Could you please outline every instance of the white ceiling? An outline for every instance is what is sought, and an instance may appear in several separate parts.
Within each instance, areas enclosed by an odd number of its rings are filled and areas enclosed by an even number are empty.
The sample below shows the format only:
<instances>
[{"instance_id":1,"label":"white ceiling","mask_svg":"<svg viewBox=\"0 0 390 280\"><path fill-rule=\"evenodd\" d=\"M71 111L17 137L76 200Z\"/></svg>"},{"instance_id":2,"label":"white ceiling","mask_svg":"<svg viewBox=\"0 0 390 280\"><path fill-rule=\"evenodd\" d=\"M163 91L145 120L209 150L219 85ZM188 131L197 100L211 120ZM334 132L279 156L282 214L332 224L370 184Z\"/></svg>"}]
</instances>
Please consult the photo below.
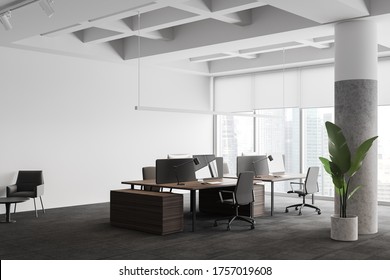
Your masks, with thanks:
<instances>
[{"instance_id":1,"label":"white ceiling","mask_svg":"<svg viewBox=\"0 0 390 280\"><path fill-rule=\"evenodd\" d=\"M124 63L138 59L140 54L144 63L151 62L182 70L205 75L218 75L278 68L329 62L333 60L333 44L334 24L339 21L355 18L373 19L378 23L379 36L378 49L381 56L390 55L390 0L200 0L55 0L53 6L55 14L50 18L45 15L35 0L0 0L0 12L12 9L11 23L13 27L9 32L0 26L0 45L10 47ZM30 4L13 10L12 6L21 2L33 2Z\"/></svg>"}]
</instances>

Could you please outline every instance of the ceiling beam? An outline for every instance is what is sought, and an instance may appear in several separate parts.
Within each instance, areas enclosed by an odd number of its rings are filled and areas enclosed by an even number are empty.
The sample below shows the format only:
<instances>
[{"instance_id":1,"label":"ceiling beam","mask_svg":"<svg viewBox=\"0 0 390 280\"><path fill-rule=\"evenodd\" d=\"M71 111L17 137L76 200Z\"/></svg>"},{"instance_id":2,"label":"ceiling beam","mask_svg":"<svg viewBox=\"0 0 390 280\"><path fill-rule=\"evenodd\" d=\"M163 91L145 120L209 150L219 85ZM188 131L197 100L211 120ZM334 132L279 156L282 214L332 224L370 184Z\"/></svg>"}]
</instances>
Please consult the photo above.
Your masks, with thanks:
<instances>
[{"instance_id":1,"label":"ceiling beam","mask_svg":"<svg viewBox=\"0 0 390 280\"><path fill-rule=\"evenodd\" d=\"M322 49L329 48L331 46L330 43L326 43L316 42L312 39L307 39L303 40L299 40L295 41L305 46L310 46L315 48Z\"/></svg>"},{"instance_id":2,"label":"ceiling beam","mask_svg":"<svg viewBox=\"0 0 390 280\"><path fill-rule=\"evenodd\" d=\"M228 43L232 46L232 42L243 40L247 40L246 45L247 48L279 43L275 38L281 38L285 42L290 39L288 35L284 34L286 32L305 29L319 25L316 23L272 7L270 6L264 6L252 10L252 24L245 26L239 26L228 24L210 19L195 22L191 24L183 25L175 27L175 40L171 41L148 41L142 42L143 56L152 56L160 54L184 51L188 49L197 49L203 47L218 49L215 53L221 53L225 51L224 46L222 44ZM126 46L124 49L126 59L136 58L137 52L132 51L136 48L137 41L126 38ZM240 46L234 50L241 50L243 42L237 43ZM226 51L231 51L231 48Z\"/></svg>"},{"instance_id":3,"label":"ceiling beam","mask_svg":"<svg viewBox=\"0 0 390 280\"><path fill-rule=\"evenodd\" d=\"M334 22L347 19L369 16L370 12L365 0L315 0L317 1L309 0L296 0L292 1L280 0L262 0L262 2L284 10L317 22L322 24L325 23Z\"/></svg>"}]
</instances>

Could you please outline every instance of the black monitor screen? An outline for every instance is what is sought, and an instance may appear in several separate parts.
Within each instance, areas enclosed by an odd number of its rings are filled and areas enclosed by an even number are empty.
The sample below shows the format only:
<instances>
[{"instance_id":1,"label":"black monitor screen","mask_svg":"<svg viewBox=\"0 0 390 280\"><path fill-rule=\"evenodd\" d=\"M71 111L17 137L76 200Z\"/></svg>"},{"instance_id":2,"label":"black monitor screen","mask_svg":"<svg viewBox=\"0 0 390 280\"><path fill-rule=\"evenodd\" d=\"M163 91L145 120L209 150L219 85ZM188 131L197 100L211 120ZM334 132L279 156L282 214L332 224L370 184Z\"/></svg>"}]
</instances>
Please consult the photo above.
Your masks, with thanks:
<instances>
[{"instance_id":1,"label":"black monitor screen","mask_svg":"<svg viewBox=\"0 0 390 280\"><path fill-rule=\"evenodd\" d=\"M160 159L156 160L156 183L158 184L171 183L192 181L196 181L194 165L195 166L193 159L185 158L179 159Z\"/></svg>"},{"instance_id":2,"label":"black monitor screen","mask_svg":"<svg viewBox=\"0 0 390 280\"><path fill-rule=\"evenodd\" d=\"M242 172L247 171L251 171L255 173L255 175L268 175L269 173L268 160L266 155L255 155L253 156L238 156L237 159L237 176Z\"/></svg>"}]
</instances>

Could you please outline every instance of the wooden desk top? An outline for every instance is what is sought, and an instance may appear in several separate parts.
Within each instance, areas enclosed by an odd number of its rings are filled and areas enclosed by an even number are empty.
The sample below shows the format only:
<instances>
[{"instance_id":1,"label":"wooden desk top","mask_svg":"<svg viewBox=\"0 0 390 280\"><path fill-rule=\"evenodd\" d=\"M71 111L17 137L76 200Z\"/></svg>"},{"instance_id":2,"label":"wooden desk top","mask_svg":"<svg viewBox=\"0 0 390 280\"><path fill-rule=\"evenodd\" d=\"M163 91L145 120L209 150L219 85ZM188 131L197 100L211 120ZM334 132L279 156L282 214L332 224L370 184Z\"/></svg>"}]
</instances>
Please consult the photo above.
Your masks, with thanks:
<instances>
[{"instance_id":1,"label":"wooden desk top","mask_svg":"<svg viewBox=\"0 0 390 280\"><path fill-rule=\"evenodd\" d=\"M193 190L197 190L228 187L236 186L237 179L231 178L220 178L218 179L208 180L204 182L194 181L187 182L183 182L185 185L179 185L176 183L172 183L158 184L153 180L145 180L125 181L121 182L122 184L139 185L155 187L170 188L174 189ZM206 183L209 182L219 182L215 184L213 183Z\"/></svg>"},{"instance_id":2,"label":"wooden desk top","mask_svg":"<svg viewBox=\"0 0 390 280\"><path fill-rule=\"evenodd\" d=\"M284 174L280 175L260 175L255 177L255 180L260 180L266 182L270 182L287 181L297 179L302 179L306 178L306 174Z\"/></svg>"},{"instance_id":3,"label":"wooden desk top","mask_svg":"<svg viewBox=\"0 0 390 280\"><path fill-rule=\"evenodd\" d=\"M291 174L271 175L259 175L254 178L255 181L274 182L282 181L286 181L298 179L302 179L306 178L306 174L296 173L298 174ZM227 175L227 176L223 178L228 178L232 179L237 178L235 175Z\"/></svg>"}]
</instances>

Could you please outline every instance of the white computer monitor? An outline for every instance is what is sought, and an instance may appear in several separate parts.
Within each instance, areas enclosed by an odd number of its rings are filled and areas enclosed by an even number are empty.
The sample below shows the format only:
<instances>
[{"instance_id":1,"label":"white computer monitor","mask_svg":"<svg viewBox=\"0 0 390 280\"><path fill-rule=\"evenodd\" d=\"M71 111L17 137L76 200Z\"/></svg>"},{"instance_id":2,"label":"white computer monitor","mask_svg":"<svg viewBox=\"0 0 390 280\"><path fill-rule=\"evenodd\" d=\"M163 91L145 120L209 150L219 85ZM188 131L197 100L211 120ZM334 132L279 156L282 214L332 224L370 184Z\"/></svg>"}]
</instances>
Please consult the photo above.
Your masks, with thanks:
<instances>
[{"instance_id":1,"label":"white computer monitor","mask_svg":"<svg viewBox=\"0 0 390 280\"><path fill-rule=\"evenodd\" d=\"M284 156L281 154L274 154L273 152L272 156L273 160L272 161L268 161L268 165L270 174L274 174L275 175L280 174L284 174L285 172Z\"/></svg>"}]
</instances>

